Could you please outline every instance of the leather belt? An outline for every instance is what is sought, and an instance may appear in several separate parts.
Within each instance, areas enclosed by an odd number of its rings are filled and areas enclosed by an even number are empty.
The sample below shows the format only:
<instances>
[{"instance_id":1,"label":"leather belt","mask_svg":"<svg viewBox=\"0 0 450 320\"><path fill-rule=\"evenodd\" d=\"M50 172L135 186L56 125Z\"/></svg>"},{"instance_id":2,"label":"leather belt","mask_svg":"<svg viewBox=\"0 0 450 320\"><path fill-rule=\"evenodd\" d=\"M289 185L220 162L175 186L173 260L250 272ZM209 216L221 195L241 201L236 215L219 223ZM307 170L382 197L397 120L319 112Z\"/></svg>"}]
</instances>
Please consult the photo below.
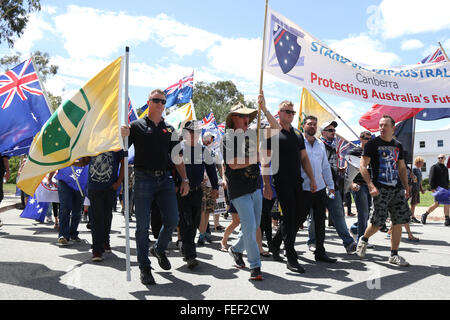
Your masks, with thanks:
<instances>
[{"instance_id":1,"label":"leather belt","mask_svg":"<svg viewBox=\"0 0 450 320\"><path fill-rule=\"evenodd\" d=\"M135 169L135 171L141 173L148 174L152 176L159 177L157 176L162 176L166 174L166 171L160 170L147 170Z\"/></svg>"}]
</instances>

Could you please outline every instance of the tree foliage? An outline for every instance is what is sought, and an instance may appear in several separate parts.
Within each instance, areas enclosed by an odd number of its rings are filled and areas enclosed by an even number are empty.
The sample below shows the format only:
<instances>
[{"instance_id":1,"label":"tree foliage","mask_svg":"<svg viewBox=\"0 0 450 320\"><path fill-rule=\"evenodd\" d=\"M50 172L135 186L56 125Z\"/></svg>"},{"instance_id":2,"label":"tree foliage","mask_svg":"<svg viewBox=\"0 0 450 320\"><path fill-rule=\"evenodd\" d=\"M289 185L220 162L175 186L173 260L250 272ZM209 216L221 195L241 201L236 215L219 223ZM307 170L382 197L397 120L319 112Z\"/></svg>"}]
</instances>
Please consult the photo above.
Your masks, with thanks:
<instances>
[{"instance_id":1,"label":"tree foliage","mask_svg":"<svg viewBox=\"0 0 450 320\"><path fill-rule=\"evenodd\" d=\"M0 43L7 41L9 47L13 46L16 37L20 37L22 35L29 20L29 14L34 11L40 11L41 9L40 0L0 0Z\"/></svg>"},{"instance_id":2,"label":"tree foliage","mask_svg":"<svg viewBox=\"0 0 450 320\"><path fill-rule=\"evenodd\" d=\"M237 88L235 84L231 81L218 81L212 83L198 82L194 85L192 102L193 101L197 119L201 119L211 112L213 112L217 123L224 122L232 106L240 102L250 107L255 107L255 102L245 101L244 96Z\"/></svg>"}]
</instances>

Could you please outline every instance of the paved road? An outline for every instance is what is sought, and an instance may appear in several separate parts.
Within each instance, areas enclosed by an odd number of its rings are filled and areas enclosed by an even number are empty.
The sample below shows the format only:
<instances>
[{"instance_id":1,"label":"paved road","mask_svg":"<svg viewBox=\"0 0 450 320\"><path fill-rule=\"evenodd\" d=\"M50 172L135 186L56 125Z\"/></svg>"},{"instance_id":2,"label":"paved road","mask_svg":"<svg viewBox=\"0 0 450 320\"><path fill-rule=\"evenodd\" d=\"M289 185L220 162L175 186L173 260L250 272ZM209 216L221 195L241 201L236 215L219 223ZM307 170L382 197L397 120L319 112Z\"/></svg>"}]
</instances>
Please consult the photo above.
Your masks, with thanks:
<instances>
[{"instance_id":1,"label":"paved road","mask_svg":"<svg viewBox=\"0 0 450 320\"><path fill-rule=\"evenodd\" d=\"M162 300L171 299L208 300L226 299L241 300L365 299L398 299L402 300L417 299L450 299L450 227L443 226L442 207L431 216L427 225L412 225L413 233L422 240L418 243L406 242L407 234L403 234L400 254L411 263L411 267L401 268L388 264L389 241L385 233L378 233L370 240L376 247L368 250L367 258L362 261L355 255L347 255L334 229L327 228L325 245L329 255L338 258L338 264L316 263L305 245L307 238L306 231L299 231L296 248L307 273L301 275L290 272L284 265L269 258L263 258L262 269L265 279L262 283L248 281L249 270L239 270L233 267L231 259L227 253L219 251L222 233L213 233L214 242L198 249L200 264L194 271L187 269L178 250L172 244L168 254L173 269L169 271L162 270L155 259L151 257L157 285L148 287L140 284L134 237L135 223L131 222L131 282L126 281L125 262L125 224L121 213L114 213L111 239L112 253L106 254L103 263L92 263L90 249L91 235L85 224L80 224L79 230L83 243L62 247L56 245L57 233L51 224L39 224L32 220L20 218L21 210L10 208L20 200L8 194L1 206L0 213L3 225L0 229L0 299L81 299ZM350 225L357 219L348 217L346 224ZM231 221L222 219L221 224L226 225ZM236 239L235 232L230 239Z\"/></svg>"}]
</instances>

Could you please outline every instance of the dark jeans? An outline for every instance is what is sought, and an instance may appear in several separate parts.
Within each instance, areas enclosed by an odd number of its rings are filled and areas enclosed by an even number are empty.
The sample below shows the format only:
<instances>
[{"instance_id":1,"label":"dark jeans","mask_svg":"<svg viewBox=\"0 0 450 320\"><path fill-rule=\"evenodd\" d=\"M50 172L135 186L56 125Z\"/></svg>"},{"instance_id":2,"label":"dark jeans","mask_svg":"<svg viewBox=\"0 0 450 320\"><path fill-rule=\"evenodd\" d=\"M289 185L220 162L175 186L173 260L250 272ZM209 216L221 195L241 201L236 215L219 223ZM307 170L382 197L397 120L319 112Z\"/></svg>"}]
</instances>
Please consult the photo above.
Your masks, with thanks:
<instances>
[{"instance_id":1,"label":"dark jeans","mask_svg":"<svg viewBox=\"0 0 450 320\"><path fill-rule=\"evenodd\" d=\"M110 235L112 219L112 211L113 203L116 191L111 188L104 190L88 190L88 196L90 203L91 215L90 219L91 225L91 230L93 246L93 254L100 254L104 252L104 246L110 244Z\"/></svg>"},{"instance_id":2,"label":"dark jeans","mask_svg":"<svg viewBox=\"0 0 450 320\"><path fill-rule=\"evenodd\" d=\"M293 181L279 181L274 181L275 185L275 188L281 208L282 213L280 226L273 238L272 243L275 248L280 248L282 240L284 243L285 249L288 262L295 265L298 261L298 255L294 248L297 232L300 226L306 219L303 196L301 180Z\"/></svg>"},{"instance_id":3,"label":"dark jeans","mask_svg":"<svg viewBox=\"0 0 450 320\"><path fill-rule=\"evenodd\" d=\"M78 232L77 230L81 216L82 207L83 201L80 191L70 188L64 181L60 180L58 182L58 194L60 202L59 219L59 237L64 237L67 239L74 238L78 236Z\"/></svg>"},{"instance_id":4,"label":"dark jeans","mask_svg":"<svg viewBox=\"0 0 450 320\"><path fill-rule=\"evenodd\" d=\"M172 177L168 172L161 176L154 176L136 170L135 174L134 197L135 201L136 233L135 231L137 250L137 257L140 268L150 266L149 253L149 229L151 218L151 209L153 201L156 200L161 212L162 226L154 247L157 253L163 253L167 249L168 245L171 240L173 231L175 230L178 224L179 218L178 208L174 182Z\"/></svg>"},{"instance_id":5,"label":"dark jeans","mask_svg":"<svg viewBox=\"0 0 450 320\"><path fill-rule=\"evenodd\" d=\"M325 238L325 221L327 201L326 189L325 188L312 194L310 191L304 191L303 194L304 200L306 205L305 210L306 215L311 212L314 219L315 243L316 247L315 251L315 255L320 255L325 254L324 242Z\"/></svg>"},{"instance_id":6,"label":"dark jeans","mask_svg":"<svg viewBox=\"0 0 450 320\"><path fill-rule=\"evenodd\" d=\"M159 234L162 227L162 222L160 210L156 200L154 200L152 204L151 211L151 228L154 239L158 239Z\"/></svg>"},{"instance_id":7,"label":"dark jeans","mask_svg":"<svg viewBox=\"0 0 450 320\"><path fill-rule=\"evenodd\" d=\"M196 251L195 240L196 233L198 226L199 228L201 214L202 198L203 193L201 188L197 190L191 191L184 197L182 197L178 194L177 194L180 217L179 224L181 238L182 244L182 252L184 257L189 260L197 257Z\"/></svg>"},{"instance_id":8,"label":"dark jeans","mask_svg":"<svg viewBox=\"0 0 450 320\"><path fill-rule=\"evenodd\" d=\"M272 200L267 199L263 197L262 213L260 226L262 235L262 239L265 235L267 241L269 244L271 243L273 238L272 235L272 209L274 204L276 200L276 198L272 198Z\"/></svg>"}]
</instances>

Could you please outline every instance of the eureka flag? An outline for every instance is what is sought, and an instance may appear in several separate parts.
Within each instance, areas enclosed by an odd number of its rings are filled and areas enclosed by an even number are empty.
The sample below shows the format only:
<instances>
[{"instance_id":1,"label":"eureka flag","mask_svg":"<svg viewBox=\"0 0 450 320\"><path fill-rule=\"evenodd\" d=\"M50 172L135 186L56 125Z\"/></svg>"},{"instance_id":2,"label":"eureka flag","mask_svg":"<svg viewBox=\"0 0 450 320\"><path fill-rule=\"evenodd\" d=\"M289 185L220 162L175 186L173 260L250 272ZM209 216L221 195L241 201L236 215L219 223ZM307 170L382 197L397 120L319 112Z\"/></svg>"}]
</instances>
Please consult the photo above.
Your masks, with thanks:
<instances>
[{"instance_id":1,"label":"eureka flag","mask_svg":"<svg viewBox=\"0 0 450 320\"><path fill-rule=\"evenodd\" d=\"M30 148L28 159L21 173L18 183L19 188L28 194L34 194L37 187L47 173L71 165L75 160L85 156L94 156L107 151L117 151L123 148L122 141L119 137L119 95L121 84L122 57L121 56L104 69L88 82L69 100L65 102L57 109L35 137Z\"/></svg>"},{"instance_id":2,"label":"eureka flag","mask_svg":"<svg viewBox=\"0 0 450 320\"><path fill-rule=\"evenodd\" d=\"M40 85L39 79L31 59L28 59L5 73L0 75L0 153L5 154L12 151L13 149L22 147L24 140L28 140L28 148L31 140L51 115L43 90Z\"/></svg>"}]
</instances>

